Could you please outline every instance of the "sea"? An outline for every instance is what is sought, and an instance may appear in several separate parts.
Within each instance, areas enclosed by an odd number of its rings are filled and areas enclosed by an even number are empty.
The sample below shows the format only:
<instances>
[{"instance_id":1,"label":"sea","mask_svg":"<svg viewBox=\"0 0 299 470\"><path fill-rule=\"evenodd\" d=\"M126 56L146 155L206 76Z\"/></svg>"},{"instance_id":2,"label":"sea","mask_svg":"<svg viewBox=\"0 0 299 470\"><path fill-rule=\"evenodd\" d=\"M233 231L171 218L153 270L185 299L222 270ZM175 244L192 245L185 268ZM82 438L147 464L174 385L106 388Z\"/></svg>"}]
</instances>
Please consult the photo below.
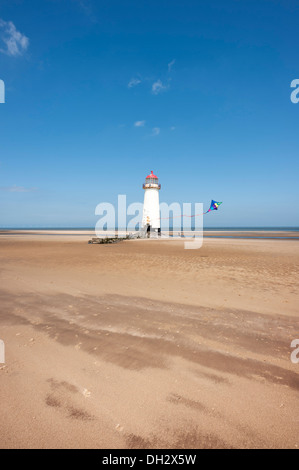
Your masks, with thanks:
<instances>
[{"instance_id":1,"label":"sea","mask_svg":"<svg viewBox=\"0 0 299 470\"><path fill-rule=\"evenodd\" d=\"M267 226L253 226L249 227L245 226L234 227L228 226L226 227L204 227L203 232L205 237L214 238L255 239L271 239L294 240L299 240L299 226L291 227L287 227L275 226L271 227ZM51 235L51 232L58 231L66 231L70 232L83 231L94 232L96 228L92 227L80 226L74 227L52 226L28 226L26 227L0 227L0 232L4 233L8 231L18 232L32 230L37 230L43 232L47 232L47 235ZM180 230L176 227L169 227L170 232L177 232ZM183 227L181 227L181 232L184 232ZM190 237L190 232L194 231L194 227L189 233ZM59 234L63 236L68 234ZM110 228L106 230L109 232ZM275 232L275 237L273 233L273 232ZM74 234L75 235L81 235L79 234ZM121 231L125 229L120 229Z\"/></svg>"}]
</instances>

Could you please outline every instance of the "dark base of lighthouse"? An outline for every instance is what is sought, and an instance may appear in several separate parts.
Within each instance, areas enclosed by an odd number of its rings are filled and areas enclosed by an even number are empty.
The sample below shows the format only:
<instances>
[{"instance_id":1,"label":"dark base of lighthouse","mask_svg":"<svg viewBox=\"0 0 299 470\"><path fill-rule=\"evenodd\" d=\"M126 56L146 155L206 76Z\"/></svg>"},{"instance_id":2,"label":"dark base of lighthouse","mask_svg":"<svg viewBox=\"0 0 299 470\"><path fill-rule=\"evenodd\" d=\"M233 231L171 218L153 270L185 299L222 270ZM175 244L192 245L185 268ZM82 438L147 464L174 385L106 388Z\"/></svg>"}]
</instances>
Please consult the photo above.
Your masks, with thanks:
<instances>
[{"instance_id":1,"label":"dark base of lighthouse","mask_svg":"<svg viewBox=\"0 0 299 470\"><path fill-rule=\"evenodd\" d=\"M147 232L147 237L150 238L150 234L153 233L157 234L158 237L162 236L161 235L161 228L154 228L150 225L147 225L146 234Z\"/></svg>"}]
</instances>

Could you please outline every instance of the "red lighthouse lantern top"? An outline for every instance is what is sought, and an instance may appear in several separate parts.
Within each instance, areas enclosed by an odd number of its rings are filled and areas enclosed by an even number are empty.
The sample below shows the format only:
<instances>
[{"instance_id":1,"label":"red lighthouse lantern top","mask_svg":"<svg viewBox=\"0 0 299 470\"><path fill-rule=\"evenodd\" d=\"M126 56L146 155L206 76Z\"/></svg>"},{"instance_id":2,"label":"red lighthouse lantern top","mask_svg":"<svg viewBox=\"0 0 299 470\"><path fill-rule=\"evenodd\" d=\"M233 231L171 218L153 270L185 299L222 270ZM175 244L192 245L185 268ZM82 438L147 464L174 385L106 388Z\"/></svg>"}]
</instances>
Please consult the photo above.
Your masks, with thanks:
<instances>
[{"instance_id":1,"label":"red lighthouse lantern top","mask_svg":"<svg viewBox=\"0 0 299 470\"><path fill-rule=\"evenodd\" d=\"M158 177L152 173L154 172L152 171L151 170L151 174L146 177L146 179L149 178L158 179Z\"/></svg>"},{"instance_id":2,"label":"red lighthouse lantern top","mask_svg":"<svg viewBox=\"0 0 299 470\"><path fill-rule=\"evenodd\" d=\"M152 173L154 172L152 170L150 174L150 175L147 176L143 185L143 189L153 188L156 189L160 190L161 186L159 183L158 177Z\"/></svg>"}]
</instances>

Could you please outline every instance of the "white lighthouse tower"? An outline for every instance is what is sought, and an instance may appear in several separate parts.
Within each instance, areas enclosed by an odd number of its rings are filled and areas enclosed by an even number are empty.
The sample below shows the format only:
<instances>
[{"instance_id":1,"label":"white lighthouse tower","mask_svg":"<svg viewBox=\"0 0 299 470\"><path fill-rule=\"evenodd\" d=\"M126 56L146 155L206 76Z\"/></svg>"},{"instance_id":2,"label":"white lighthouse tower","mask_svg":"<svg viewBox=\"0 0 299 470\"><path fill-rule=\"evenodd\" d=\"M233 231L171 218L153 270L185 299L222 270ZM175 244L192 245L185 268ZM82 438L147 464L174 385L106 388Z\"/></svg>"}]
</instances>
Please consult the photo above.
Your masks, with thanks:
<instances>
[{"instance_id":1,"label":"white lighthouse tower","mask_svg":"<svg viewBox=\"0 0 299 470\"><path fill-rule=\"evenodd\" d=\"M151 170L151 174L147 176L143 185L143 189L145 190L144 197L143 213L142 226L143 230L147 232L152 231L157 232L155 233L160 234L160 221L159 198L159 191L161 188L157 175L156 177Z\"/></svg>"}]
</instances>

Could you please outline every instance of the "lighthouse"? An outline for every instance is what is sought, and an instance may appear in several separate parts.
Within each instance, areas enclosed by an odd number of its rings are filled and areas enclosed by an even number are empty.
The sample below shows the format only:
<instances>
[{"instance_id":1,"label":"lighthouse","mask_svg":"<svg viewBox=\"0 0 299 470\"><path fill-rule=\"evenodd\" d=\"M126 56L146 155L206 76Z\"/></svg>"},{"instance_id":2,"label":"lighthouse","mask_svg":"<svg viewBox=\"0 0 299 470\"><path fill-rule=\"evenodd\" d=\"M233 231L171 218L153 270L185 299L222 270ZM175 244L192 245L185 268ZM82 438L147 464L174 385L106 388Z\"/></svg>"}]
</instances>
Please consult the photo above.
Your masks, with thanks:
<instances>
[{"instance_id":1,"label":"lighthouse","mask_svg":"<svg viewBox=\"0 0 299 470\"><path fill-rule=\"evenodd\" d=\"M147 176L143 185L144 193L143 216L142 223L142 227L144 231L148 232L153 231L160 235L160 221L159 198L159 191L161 187L157 176L153 174L153 170L148 176Z\"/></svg>"}]
</instances>

